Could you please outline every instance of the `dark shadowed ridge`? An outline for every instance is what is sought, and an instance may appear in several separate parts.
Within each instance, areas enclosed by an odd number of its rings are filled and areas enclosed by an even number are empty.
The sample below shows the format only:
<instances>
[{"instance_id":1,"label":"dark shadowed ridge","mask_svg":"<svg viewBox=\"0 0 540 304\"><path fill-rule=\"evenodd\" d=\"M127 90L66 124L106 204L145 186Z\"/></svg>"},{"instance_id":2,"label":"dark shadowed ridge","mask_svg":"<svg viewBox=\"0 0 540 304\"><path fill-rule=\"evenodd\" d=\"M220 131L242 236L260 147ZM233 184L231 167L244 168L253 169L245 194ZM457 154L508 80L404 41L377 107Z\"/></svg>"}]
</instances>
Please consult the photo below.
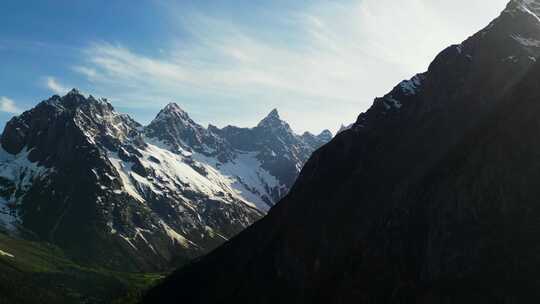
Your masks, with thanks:
<instances>
[{"instance_id":1,"label":"dark shadowed ridge","mask_svg":"<svg viewBox=\"0 0 540 304\"><path fill-rule=\"evenodd\" d=\"M147 294L145 303L470 303L531 303L540 300L538 273L540 266L540 207L539 203L540 157L540 65L535 62L540 55L540 1L514 0L490 25L461 44L449 47L437 56L427 71L399 84L388 95L377 99L368 111L360 115L355 125L339 134L310 158L290 193L263 219L204 258L176 272Z\"/></svg>"}]
</instances>

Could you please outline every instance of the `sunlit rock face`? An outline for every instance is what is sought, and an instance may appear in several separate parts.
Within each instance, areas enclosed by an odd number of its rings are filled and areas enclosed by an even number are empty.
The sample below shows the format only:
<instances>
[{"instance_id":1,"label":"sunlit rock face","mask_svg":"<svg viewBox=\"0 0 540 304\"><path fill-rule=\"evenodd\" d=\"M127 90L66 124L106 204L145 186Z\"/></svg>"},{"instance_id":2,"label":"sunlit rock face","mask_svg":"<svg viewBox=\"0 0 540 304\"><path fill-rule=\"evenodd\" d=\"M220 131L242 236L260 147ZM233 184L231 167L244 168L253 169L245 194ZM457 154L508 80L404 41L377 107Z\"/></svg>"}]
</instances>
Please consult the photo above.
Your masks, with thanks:
<instances>
[{"instance_id":1,"label":"sunlit rock face","mask_svg":"<svg viewBox=\"0 0 540 304\"><path fill-rule=\"evenodd\" d=\"M24 237L30 236L56 244L77 260L114 269L156 271L183 264L223 243L263 216L278 199L285 195L308 156L328 138L319 139L312 148L289 129L266 135L264 143L245 150L230 142L217 127L205 128L197 124L176 104L168 104L148 127L144 127L126 115L118 114L107 100L84 96L75 89L64 97L54 96L8 122L1 137L0 166L0 230ZM275 173L283 168L265 158L273 142L279 142L274 149L283 159L293 159L295 163L288 173L292 180L285 180ZM288 150L279 150L290 142L281 142L286 136L304 149L299 156ZM239 129L248 133L257 129Z\"/></svg>"},{"instance_id":2,"label":"sunlit rock face","mask_svg":"<svg viewBox=\"0 0 540 304\"><path fill-rule=\"evenodd\" d=\"M536 62L540 54L539 1L511 1L503 13L488 26L459 45L450 46L437 56L427 71L399 84L386 95L377 99L369 110L359 115L357 122L311 156L289 194L272 209L269 215L228 243L196 263L179 270L147 295L146 303L464 303L529 303L538 301L540 258L536 253L540 245L539 165L540 67Z\"/></svg>"}]
</instances>

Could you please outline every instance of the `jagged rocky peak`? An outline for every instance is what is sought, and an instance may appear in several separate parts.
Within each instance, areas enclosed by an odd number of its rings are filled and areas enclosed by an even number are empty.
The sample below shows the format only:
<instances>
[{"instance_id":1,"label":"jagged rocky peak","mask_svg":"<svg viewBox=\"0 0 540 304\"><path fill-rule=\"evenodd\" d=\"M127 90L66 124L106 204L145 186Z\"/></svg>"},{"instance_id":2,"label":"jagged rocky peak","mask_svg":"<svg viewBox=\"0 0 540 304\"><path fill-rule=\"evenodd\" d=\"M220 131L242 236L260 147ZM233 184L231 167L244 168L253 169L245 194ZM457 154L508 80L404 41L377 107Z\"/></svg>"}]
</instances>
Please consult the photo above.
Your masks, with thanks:
<instances>
[{"instance_id":1,"label":"jagged rocky peak","mask_svg":"<svg viewBox=\"0 0 540 304\"><path fill-rule=\"evenodd\" d=\"M73 88L73 89L69 91L66 95L71 96L71 95L78 96L82 96L81 92L76 88Z\"/></svg>"},{"instance_id":2,"label":"jagged rocky peak","mask_svg":"<svg viewBox=\"0 0 540 304\"><path fill-rule=\"evenodd\" d=\"M270 122L281 121L281 118L277 109L278 108L274 108L265 118L263 118L259 124L262 124L266 122Z\"/></svg>"},{"instance_id":3,"label":"jagged rocky peak","mask_svg":"<svg viewBox=\"0 0 540 304\"><path fill-rule=\"evenodd\" d=\"M174 118L178 118L183 121L191 120L190 119L190 118L186 111L183 110L177 103L173 102L167 104L158 114L156 117L157 120L161 119Z\"/></svg>"},{"instance_id":4,"label":"jagged rocky peak","mask_svg":"<svg viewBox=\"0 0 540 304\"><path fill-rule=\"evenodd\" d=\"M181 108L177 103L171 102L161 109L153 121L149 124L148 128L152 129L153 127L160 126L164 126L164 124L167 128L196 129L202 131L204 128L193 120L186 111Z\"/></svg>"},{"instance_id":5,"label":"jagged rocky peak","mask_svg":"<svg viewBox=\"0 0 540 304\"><path fill-rule=\"evenodd\" d=\"M273 109L265 118L261 120L257 126L259 128L274 129L279 128L277 129L282 129L291 130L291 129L288 123L282 120L277 109Z\"/></svg>"},{"instance_id":6,"label":"jagged rocky peak","mask_svg":"<svg viewBox=\"0 0 540 304\"><path fill-rule=\"evenodd\" d=\"M182 109L177 103L172 102L168 104L161 110L159 112L153 121L148 125L147 130L155 137L162 137L166 134L159 134L165 132L172 136L176 137L175 140L181 140L178 136L185 135L184 132L188 131L198 133L203 132L204 128L191 119L187 112Z\"/></svg>"},{"instance_id":7,"label":"jagged rocky peak","mask_svg":"<svg viewBox=\"0 0 540 304\"><path fill-rule=\"evenodd\" d=\"M114 138L118 141L124 140L140 125L126 115L117 114L111 104L104 99L96 99L90 95L87 99L78 90L74 89L62 97L55 95L39 104L34 108L12 119L7 123L1 138L2 146L6 151L12 154L17 154L25 147L29 149L38 146L50 145L49 150L69 134L73 139L77 137L92 143L100 138L109 137Z\"/></svg>"},{"instance_id":8,"label":"jagged rocky peak","mask_svg":"<svg viewBox=\"0 0 540 304\"><path fill-rule=\"evenodd\" d=\"M200 126L191 119L187 113L176 103L173 102L168 104L162 109L159 112L146 129L153 132L159 131L154 129L165 129L161 131L174 131L170 129L176 129L176 131L180 131L180 129L190 128L202 129L202 126Z\"/></svg>"},{"instance_id":9,"label":"jagged rocky peak","mask_svg":"<svg viewBox=\"0 0 540 304\"><path fill-rule=\"evenodd\" d=\"M279 120L281 119L277 108L274 108L267 116L266 118L278 119Z\"/></svg>"},{"instance_id":10,"label":"jagged rocky peak","mask_svg":"<svg viewBox=\"0 0 540 304\"><path fill-rule=\"evenodd\" d=\"M134 120L127 114L121 114L117 113L112 105L104 98L96 98L91 95L86 97L76 89L73 89L60 99L60 104L74 113L70 112L77 127L82 130L86 137L92 142L98 139L109 138L104 140L109 141L113 138L118 144L122 141L130 137L136 137L141 125Z\"/></svg>"},{"instance_id":11,"label":"jagged rocky peak","mask_svg":"<svg viewBox=\"0 0 540 304\"><path fill-rule=\"evenodd\" d=\"M333 136L332 132L330 130L326 129L322 131L317 135L316 135L308 131L304 132L301 136L303 138L313 138L319 140L326 141L326 142L331 140Z\"/></svg>"},{"instance_id":12,"label":"jagged rocky peak","mask_svg":"<svg viewBox=\"0 0 540 304\"><path fill-rule=\"evenodd\" d=\"M84 112L86 115L91 116L96 119L99 118L103 118L103 116L118 115L115 111L113 106L104 98L96 98L91 95L85 97L79 90L74 88L65 95L63 96L55 95L37 105L35 109L51 108L57 112L68 112L70 113L76 111ZM124 115L126 119L128 115ZM34 108L30 111L34 111ZM129 120L133 120L130 117Z\"/></svg>"},{"instance_id":13,"label":"jagged rocky peak","mask_svg":"<svg viewBox=\"0 0 540 304\"><path fill-rule=\"evenodd\" d=\"M106 99L102 98L97 99L93 96L89 94L87 98L79 89L75 88L74 88L71 90L63 96L61 97L57 95L53 95L49 100L54 100L59 101L65 103L71 102L73 103L78 102L82 104L86 102L104 104L109 104Z\"/></svg>"},{"instance_id":14,"label":"jagged rocky peak","mask_svg":"<svg viewBox=\"0 0 540 304\"><path fill-rule=\"evenodd\" d=\"M333 135L330 130L323 130L320 134L316 135L312 133L307 131L303 133L300 137L303 141L306 144L314 149L317 149L322 146L328 142L332 139Z\"/></svg>"},{"instance_id":15,"label":"jagged rocky peak","mask_svg":"<svg viewBox=\"0 0 540 304\"><path fill-rule=\"evenodd\" d=\"M182 152L183 150L200 152L206 155L218 156L223 160L230 158L229 151L226 143L218 136L214 134L217 128L207 129L197 123L189 117L188 113L175 103L169 103L160 111L156 117L144 130L146 136L157 139L167 144L176 152Z\"/></svg>"},{"instance_id":16,"label":"jagged rocky peak","mask_svg":"<svg viewBox=\"0 0 540 304\"><path fill-rule=\"evenodd\" d=\"M186 112L175 102L170 102L172 103L168 103L163 109L163 111L175 112L184 113Z\"/></svg>"}]
</instances>

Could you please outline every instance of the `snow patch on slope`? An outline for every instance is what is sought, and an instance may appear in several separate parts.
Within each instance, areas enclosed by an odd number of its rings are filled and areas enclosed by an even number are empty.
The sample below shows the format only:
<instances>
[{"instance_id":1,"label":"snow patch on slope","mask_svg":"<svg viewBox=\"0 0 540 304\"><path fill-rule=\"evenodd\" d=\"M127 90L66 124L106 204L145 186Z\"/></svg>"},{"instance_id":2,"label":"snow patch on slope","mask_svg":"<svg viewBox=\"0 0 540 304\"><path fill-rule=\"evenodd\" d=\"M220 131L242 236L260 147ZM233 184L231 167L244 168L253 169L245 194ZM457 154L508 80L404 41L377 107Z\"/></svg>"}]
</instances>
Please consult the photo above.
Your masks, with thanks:
<instances>
[{"instance_id":1,"label":"snow patch on slope","mask_svg":"<svg viewBox=\"0 0 540 304\"><path fill-rule=\"evenodd\" d=\"M34 181L43 178L54 170L40 166L36 163L31 162L28 158L30 151L26 148L19 153L15 155L10 154L0 147L0 188L2 191L2 196L0 196L0 227L13 232L21 224L17 209L18 204L23 197L25 192L31 187Z\"/></svg>"},{"instance_id":2,"label":"snow patch on slope","mask_svg":"<svg viewBox=\"0 0 540 304\"><path fill-rule=\"evenodd\" d=\"M176 242L185 248L194 247L198 247L197 245L178 233L163 221L161 219L160 224L160 226L165 230L166 234L170 237L173 242Z\"/></svg>"},{"instance_id":3,"label":"snow patch on slope","mask_svg":"<svg viewBox=\"0 0 540 304\"><path fill-rule=\"evenodd\" d=\"M141 161L145 167L151 168L160 179L162 184L173 191L179 188L183 188L192 190L202 194L209 198L228 203L228 201L223 199L220 193L232 190L229 186L230 182L216 171L202 164L191 161L189 156L180 155L161 148L153 144L149 143L147 149L139 151L144 155ZM150 157L157 159L159 163L151 161Z\"/></svg>"},{"instance_id":4,"label":"snow patch on slope","mask_svg":"<svg viewBox=\"0 0 540 304\"><path fill-rule=\"evenodd\" d=\"M268 202L272 202L271 191L274 189L280 189L280 181L263 168L261 163L257 158L257 152L239 152L234 160L224 163L220 163L217 159L209 157L196 153L193 157L199 161L211 165L213 169L219 172L229 180L229 187L233 189L236 193L246 201L254 203L259 210L266 212L270 209Z\"/></svg>"},{"instance_id":5,"label":"snow patch on slope","mask_svg":"<svg viewBox=\"0 0 540 304\"><path fill-rule=\"evenodd\" d=\"M141 202L145 202L145 200L139 193L134 186L132 179L132 164L122 162L117 153L109 152L108 157L110 161L113 165L120 177L124 188L125 192L137 200Z\"/></svg>"},{"instance_id":6,"label":"snow patch on slope","mask_svg":"<svg viewBox=\"0 0 540 304\"><path fill-rule=\"evenodd\" d=\"M256 159L254 154L241 155L237 162L219 166L217 160L200 154L183 151L176 153L171 152L165 144L151 139L147 139L148 144L145 149L138 149L142 156L138 158L143 167L152 173L146 178L133 171L133 164L120 159L118 153L109 151L107 156L121 178L124 192L143 203L147 200L151 192L155 195L162 196L166 193L175 193L179 190L188 190L196 192L210 199L230 205L230 197L240 201L253 208L261 207L263 211L270 209L258 194L264 195L269 187L273 187L279 184L277 180L267 172L261 169L254 171L252 165L260 169L260 164Z\"/></svg>"}]
</instances>

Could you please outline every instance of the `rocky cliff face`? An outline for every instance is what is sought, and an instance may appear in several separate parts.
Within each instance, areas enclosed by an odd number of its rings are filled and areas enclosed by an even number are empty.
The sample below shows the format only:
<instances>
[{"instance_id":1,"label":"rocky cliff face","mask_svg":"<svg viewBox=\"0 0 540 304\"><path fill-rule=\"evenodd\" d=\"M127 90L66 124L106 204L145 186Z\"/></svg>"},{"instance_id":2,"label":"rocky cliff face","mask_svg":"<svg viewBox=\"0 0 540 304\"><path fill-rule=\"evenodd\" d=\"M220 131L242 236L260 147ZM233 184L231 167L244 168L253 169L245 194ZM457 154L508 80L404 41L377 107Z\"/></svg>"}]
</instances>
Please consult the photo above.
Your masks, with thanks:
<instances>
[{"instance_id":1,"label":"rocky cliff face","mask_svg":"<svg viewBox=\"0 0 540 304\"><path fill-rule=\"evenodd\" d=\"M244 151L236 149L223 138L197 124L174 103L163 109L149 126L143 127L126 115L118 114L106 100L84 96L74 89L64 97L54 96L8 122L1 138L0 169L0 229L22 236L36 238L57 244L79 261L117 269L154 271L181 264L214 248L239 232L261 217L289 187L263 167L256 151Z\"/></svg>"},{"instance_id":2,"label":"rocky cliff face","mask_svg":"<svg viewBox=\"0 0 540 304\"><path fill-rule=\"evenodd\" d=\"M147 295L147 303L226 303L393 303L526 303L539 300L537 278L540 261L537 255L540 212L537 201L540 194L536 184L540 177L537 158L540 148L536 135L540 129L537 117L540 113L540 66L536 62L540 54L540 1L513 0L499 17L483 30L459 45L451 46L438 55L426 72L401 83L385 96L377 99L368 111L360 115L353 127L339 134L328 144L313 154L291 191L266 217L231 241L199 261L177 272ZM232 259L242 262L225 265L224 261Z\"/></svg>"}]
</instances>

